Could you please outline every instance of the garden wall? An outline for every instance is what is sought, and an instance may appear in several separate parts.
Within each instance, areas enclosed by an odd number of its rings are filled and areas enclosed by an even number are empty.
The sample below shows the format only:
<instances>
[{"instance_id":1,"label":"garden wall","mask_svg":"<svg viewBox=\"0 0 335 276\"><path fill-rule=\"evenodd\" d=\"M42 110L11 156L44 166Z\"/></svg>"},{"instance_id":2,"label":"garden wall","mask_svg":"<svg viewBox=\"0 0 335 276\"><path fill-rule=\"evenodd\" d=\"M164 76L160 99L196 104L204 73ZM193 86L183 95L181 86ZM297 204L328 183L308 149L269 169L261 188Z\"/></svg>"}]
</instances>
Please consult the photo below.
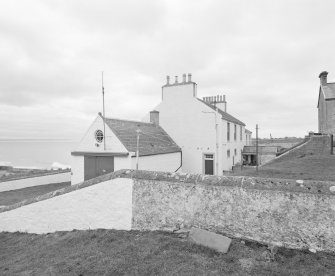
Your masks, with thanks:
<instances>
[{"instance_id":1,"label":"garden wall","mask_svg":"<svg viewBox=\"0 0 335 276\"><path fill-rule=\"evenodd\" d=\"M271 186L262 188L252 187L254 179L250 178L240 180L223 183L185 183L149 180L134 180L133 203L133 229L167 230L176 229L181 226L188 228L193 226L222 233L228 236L253 240L264 243L293 248L312 248L318 250L335 251L335 196L328 193L316 193L296 191L291 191L287 189L281 190L278 182L268 179L263 184ZM289 186L290 184L281 183Z\"/></svg>"}]
</instances>

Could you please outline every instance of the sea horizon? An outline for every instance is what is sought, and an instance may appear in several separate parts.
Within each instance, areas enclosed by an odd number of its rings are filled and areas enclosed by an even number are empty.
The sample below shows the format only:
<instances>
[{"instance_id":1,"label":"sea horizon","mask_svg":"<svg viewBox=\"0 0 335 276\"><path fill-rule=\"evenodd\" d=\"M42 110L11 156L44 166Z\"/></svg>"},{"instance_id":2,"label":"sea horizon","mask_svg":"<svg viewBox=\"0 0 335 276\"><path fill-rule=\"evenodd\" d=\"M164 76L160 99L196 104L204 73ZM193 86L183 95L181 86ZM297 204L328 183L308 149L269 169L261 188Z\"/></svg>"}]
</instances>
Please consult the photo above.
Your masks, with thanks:
<instances>
[{"instance_id":1,"label":"sea horizon","mask_svg":"<svg viewBox=\"0 0 335 276\"><path fill-rule=\"evenodd\" d=\"M79 140L77 140L62 138L0 138L0 165L11 166L17 168L40 169L46 169L69 168L71 163L71 151L73 151Z\"/></svg>"}]
</instances>

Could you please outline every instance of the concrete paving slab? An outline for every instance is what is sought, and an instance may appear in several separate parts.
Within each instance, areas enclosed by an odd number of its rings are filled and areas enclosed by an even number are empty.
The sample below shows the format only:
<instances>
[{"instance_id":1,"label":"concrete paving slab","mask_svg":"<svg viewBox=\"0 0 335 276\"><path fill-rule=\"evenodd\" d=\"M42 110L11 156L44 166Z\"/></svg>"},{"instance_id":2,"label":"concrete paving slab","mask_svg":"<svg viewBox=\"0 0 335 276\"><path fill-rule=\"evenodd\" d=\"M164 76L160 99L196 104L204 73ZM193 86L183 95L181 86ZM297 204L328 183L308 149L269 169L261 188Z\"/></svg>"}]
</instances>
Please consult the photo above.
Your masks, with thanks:
<instances>
[{"instance_id":1,"label":"concrete paving slab","mask_svg":"<svg viewBox=\"0 0 335 276\"><path fill-rule=\"evenodd\" d=\"M231 239L222 235L217 234L212 232L197 228L192 228L189 234L189 239L194 243L208 247L222 253L227 253L229 249L231 243Z\"/></svg>"}]
</instances>

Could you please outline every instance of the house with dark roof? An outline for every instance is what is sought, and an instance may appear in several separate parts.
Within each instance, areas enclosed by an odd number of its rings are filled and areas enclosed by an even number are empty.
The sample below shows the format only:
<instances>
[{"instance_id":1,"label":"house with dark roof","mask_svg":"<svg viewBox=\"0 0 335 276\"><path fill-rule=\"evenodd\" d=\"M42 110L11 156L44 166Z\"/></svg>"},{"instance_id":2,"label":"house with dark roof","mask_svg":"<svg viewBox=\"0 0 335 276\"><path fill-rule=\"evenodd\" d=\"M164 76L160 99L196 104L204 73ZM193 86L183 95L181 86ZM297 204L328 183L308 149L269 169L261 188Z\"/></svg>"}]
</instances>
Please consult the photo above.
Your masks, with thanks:
<instances>
[{"instance_id":1,"label":"house with dark roof","mask_svg":"<svg viewBox=\"0 0 335 276\"><path fill-rule=\"evenodd\" d=\"M328 83L327 78L328 72L324 71L319 74L320 82L318 101L318 106L317 104L318 112L318 125L319 133L328 134L335 134L335 83Z\"/></svg>"},{"instance_id":2,"label":"house with dark roof","mask_svg":"<svg viewBox=\"0 0 335 276\"><path fill-rule=\"evenodd\" d=\"M162 101L154 109L157 115L159 125L163 127L175 142L181 147L182 153L182 171L188 173L197 173L222 175L223 171L230 171L234 165L241 164L243 159L242 154L243 147L247 144L247 139L251 140L251 132L245 130L245 123L238 119L234 116L227 112L227 104L225 95L220 95L198 98L198 93L197 84L193 82L191 74L186 77L184 73L180 82L177 75L173 83L169 82L171 77L167 76L166 84L162 86ZM142 119L145 121L151 120L149 114Z\"/></svg>"},{"instance_id":3,"label":"house with dark roof","mask_svg":"<svg viewBox=\"0 0 335 276\"><path fill-rule=\"evenodd\" d=\"M251 140L251 132L245 129L245 124L234 116L227 112L227 104L225 95L210 96L198 98L197 84L191 80L193 76L184 74L181 83L176 75L175 83L170 83L170 76L162 89L162 101L140 121L134 121L106 118L99 114L84 136L75 151L72 152L72 185L103 174L121 169L139 169L143 170L193 173L214 175L222 175L224 171L230 171L234 166L243 162L242 150L244 146L249 144Z\"/></svg>"},{"instance_id":4,"label":"house with dark roof","mask_svg":"<svg viewBox=\"0 0 335 276\"><path fill-rule=\"evenodd\" d=\"M121 169L136 169L158 171L167 171L174 172L181 168L181 149L168 134L164 129L155 122L156 112L151 112L152 122L146 122L104 118L100 113L89 128L77 147L72 153L72 161L71 165L72 173L71 183L74 184L111 172Z\"/></svg>"}]
</instances>

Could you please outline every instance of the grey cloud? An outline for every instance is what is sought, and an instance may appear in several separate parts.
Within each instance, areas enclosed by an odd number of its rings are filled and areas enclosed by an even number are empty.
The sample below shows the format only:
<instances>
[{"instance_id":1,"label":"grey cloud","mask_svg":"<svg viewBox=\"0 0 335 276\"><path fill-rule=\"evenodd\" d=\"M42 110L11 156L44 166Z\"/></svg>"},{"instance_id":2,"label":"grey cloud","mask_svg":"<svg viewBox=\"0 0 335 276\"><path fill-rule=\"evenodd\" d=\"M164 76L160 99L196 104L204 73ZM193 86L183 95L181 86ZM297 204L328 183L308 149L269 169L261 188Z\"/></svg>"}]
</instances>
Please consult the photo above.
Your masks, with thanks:
<instances>
[{"instance_id":1,"label":"grey cloud","mask_svg":"<svg viewBox=\"0 0 335 276\"><path fill-rule=\"evenodd\" d=\"M263 0L249 1L145 1L31 1L22 5L24 12L15 8L21 6L18 0L0 5L0 37L3 42L0 51L0 100L4 105L26 107L51 106L60 120L70 119L75 114L84 119L76 119L82 123L88 118L93 118L101 107L101 70L105 71L106 98L109 116L137 119L160 102L160 87L165 83L165 76L191 72L195 81L199 84L199 96L218 93L227 95L229 112L252 126L259 122L266 134L266 128L279 135L301 135L308 130L316 128L316 106L318 83L317 75L323 70L330 71L329 78L335 80L335 58L333 54L335 43L332 33L335 26L334 12L335 4L331 1L267 1ZM52 102L62 103L68 108L52 107ZM2 127L8 129L3 120ZM43 128L49 129L47 122ZM24 113L17 112L16 117Z\"/></svg>"}]
</instances>

